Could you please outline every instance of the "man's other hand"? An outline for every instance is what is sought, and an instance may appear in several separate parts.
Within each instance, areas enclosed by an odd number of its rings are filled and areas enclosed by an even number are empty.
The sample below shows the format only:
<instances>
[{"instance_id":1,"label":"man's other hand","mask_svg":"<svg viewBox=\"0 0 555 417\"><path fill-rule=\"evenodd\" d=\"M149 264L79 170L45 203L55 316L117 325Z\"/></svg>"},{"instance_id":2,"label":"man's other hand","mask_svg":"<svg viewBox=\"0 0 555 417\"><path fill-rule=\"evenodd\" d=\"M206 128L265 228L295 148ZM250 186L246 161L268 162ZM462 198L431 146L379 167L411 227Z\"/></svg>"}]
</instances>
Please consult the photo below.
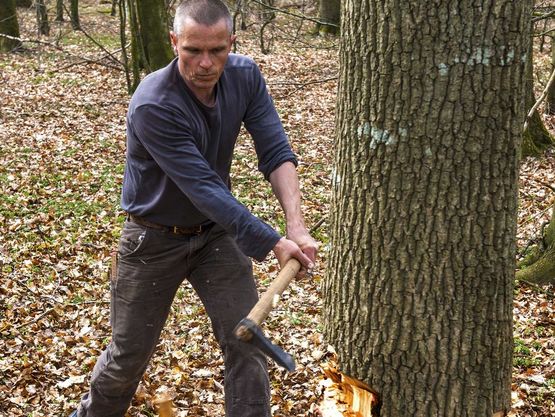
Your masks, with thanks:
<instances>
[{"instance_id":1,"label":"man's other hand","mask_svg":"<svg viewBox=\"0 0 555 417\"><path fill-rule=\"evenodd\" d=\"M307 237L299 241L306 251L303 250L302 247L293 240L288 238L282 237L274 247L273 250L280 265L282 267L292 258L297 259L301 264L301 269L297 277L302 278L307 274L307 270L310 273L314 267L314 265L318 244L307 233Z\"/></svg>"}]
</instances>

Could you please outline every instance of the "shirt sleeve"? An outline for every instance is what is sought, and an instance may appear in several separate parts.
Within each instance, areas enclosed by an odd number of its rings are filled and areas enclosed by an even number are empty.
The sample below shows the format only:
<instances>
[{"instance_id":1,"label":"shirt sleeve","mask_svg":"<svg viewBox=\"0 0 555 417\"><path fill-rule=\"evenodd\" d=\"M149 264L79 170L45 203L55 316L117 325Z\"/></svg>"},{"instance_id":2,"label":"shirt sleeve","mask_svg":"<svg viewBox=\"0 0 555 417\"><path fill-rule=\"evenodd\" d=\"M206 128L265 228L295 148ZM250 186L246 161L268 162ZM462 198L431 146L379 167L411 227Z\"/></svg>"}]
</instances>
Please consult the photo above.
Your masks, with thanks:
<instances>
[{"instance_id":1,"label":"shirt sleeve","mask_svg":"<svg viewBox=\"0 0 555 417\"><path fill-rule=\"evenodd\" d=\"M247 107L246 113L244 117L244 123L247 130L251 135L254 141L255 147L259 162L258 167L268 181L272 171L285 162L290 161L297 165L297 160L292 150L278 114L275 108L273 101L268 93L265 81L257 65L253 62L252 66L251 79L248 81L251 88L251 99Z\"/></svg>"},{"instance_id":2,"label":"shirt sleeve","mask_svg":"<svg viewBox=\"0 0 555 417\"><path fill-rule=\"evenodd\" d=\"M139 107L128 117L135 135L163 171L204 215L221 226L234 237L240 249L247 255L259 260L263 260L280 238L279 234L271 227L256 217L232 195L227 186L210 166L197 147L195 140L184 117L171 110L154 105L144 105Z\"/></svg>"}]
</instances>

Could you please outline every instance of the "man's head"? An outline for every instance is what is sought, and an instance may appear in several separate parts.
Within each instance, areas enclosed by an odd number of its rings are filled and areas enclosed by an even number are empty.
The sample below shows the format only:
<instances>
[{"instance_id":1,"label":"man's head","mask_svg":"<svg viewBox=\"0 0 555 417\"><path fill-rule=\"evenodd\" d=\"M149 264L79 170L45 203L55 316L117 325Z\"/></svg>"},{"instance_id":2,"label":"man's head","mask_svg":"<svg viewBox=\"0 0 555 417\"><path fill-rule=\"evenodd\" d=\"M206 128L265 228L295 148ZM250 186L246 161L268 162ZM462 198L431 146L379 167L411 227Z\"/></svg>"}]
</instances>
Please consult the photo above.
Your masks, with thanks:
<instances>
[{"instance_id":1,"label":"man's head","mask_svg":"<svg viewBox=\"0 0 555 417\"><path fill-rule=\"evenodd\" d=\"M177 8L174 24L174 30L170 34L172 44L178 56L178 65L180 74L188 86L198 98L209 103L213 97L214 87L222 74L229 53L236 36L231 34L232 28L231 17L226 5L219 0L184 0Z\"/></svg>"},{"instance_id":2,"label":"man's head","mask_svg":"<svg viewBox=\"0 0 555 417\"><path fill-rule=\"evenodd\" d=\"M221 0L183 0L178 6L176 10L173 27L173 32L179 36L183 27L184 21L187 17L191 18L196 22L203 25L210 26L216 23L221 19L225 20L230 35L232 34L233 24L232 18L228 8Z\"/></svg>"}]
</instances>

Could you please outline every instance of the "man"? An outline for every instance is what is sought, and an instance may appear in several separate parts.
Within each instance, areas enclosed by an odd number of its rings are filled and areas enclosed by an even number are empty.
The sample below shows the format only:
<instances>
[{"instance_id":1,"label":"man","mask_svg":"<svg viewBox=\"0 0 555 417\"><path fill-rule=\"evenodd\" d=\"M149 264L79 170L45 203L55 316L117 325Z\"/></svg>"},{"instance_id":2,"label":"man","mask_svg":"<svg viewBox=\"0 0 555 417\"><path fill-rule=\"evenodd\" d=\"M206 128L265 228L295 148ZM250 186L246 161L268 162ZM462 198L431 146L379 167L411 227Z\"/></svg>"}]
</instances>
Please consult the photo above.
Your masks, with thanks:
<instances>
[{"instance_id":1,"label":"man","mask_svg":"<svg viewBox=\"0 0 555 417\"><path fill-rule=\"evenodd\" d=\"M123 417L130 403L156 345L177 289L184 279L188 279L204 304L225 359L225 408L227 417L270 417L270 393L265 357L255 348L236 340L231 332L258 300L249 256L262 261L273 250L281 266L292 257L298 259L306 270L312 268L316 255L317 245L306 230L301 213L299 184L295 168L296 161L258 68L250 58L229 53L234 40L231 17L227 8L220 0L185 0L177 8L171 40L178 57L166 67L147 76L136 91L130 103L127 119L127 162L123 182L122 205L128 214L119 244L117 270L111 281L111 307L112 341L99 358L92 373L90 389L72 416L85 417ZM253 137L261 171L268 180L284 211L287 223L287 238L283 237L252 214L231 195L229 174L233 149L242 122Z\"/></svg>"}]
</instances>

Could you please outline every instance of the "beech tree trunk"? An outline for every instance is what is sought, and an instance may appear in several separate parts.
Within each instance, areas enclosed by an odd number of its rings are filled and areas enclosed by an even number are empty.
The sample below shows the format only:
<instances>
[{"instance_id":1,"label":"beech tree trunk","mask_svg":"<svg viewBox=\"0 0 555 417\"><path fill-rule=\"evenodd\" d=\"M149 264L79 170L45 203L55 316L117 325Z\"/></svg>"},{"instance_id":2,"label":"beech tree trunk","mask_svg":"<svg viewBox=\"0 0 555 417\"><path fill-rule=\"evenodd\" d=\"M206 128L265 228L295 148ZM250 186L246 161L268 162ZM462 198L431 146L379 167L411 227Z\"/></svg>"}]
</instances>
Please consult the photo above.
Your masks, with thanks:
<instances>
[{"instance_id":1,"label":"beech tree trunk","mask_svg":"<svg viewBox=\"0 0 555 417\"><path fill-rule=\"evenodd\" d=\"M478 3L443 0L402 2L398 0L349 0L343 1L335 165L333 177L331 252L323 289L325 334L329 342L336 348L342 372L368 383L381 396L381 417L439 416L446 417L487 417L510 410L512 355L512 306L515 269L518 167L524 116L525 67L529 38L531 1L485 0Z\"/></svg>"},{"instance_id":2,"label":"beech tree trunk","mask_svg":"<svg viewBox=\"0 0 555 417\"><path fill-rule=\"evenodd\" d=\"M340 7L341 3L340 0L319 0L319 20L322 22L317 25L317 30L321 33L330 33L334 34L339 32L340 16Z\"/></svg>"},{"instance_id":3,"label":"beech tree trunk","mask_svg":"<svg viewBox=\"0 0 555 417\"><path fill-rule=\"evenodd\" d=\"M16 4L15 0L6 0L0 4L0 34L4 34L9 36L18 38L20 37L18 20L17 19ZM7 38L0 36L0 52L8 52L18 48L21 46L21 42L17 40Z\"/></svg>"}]
</instances>

